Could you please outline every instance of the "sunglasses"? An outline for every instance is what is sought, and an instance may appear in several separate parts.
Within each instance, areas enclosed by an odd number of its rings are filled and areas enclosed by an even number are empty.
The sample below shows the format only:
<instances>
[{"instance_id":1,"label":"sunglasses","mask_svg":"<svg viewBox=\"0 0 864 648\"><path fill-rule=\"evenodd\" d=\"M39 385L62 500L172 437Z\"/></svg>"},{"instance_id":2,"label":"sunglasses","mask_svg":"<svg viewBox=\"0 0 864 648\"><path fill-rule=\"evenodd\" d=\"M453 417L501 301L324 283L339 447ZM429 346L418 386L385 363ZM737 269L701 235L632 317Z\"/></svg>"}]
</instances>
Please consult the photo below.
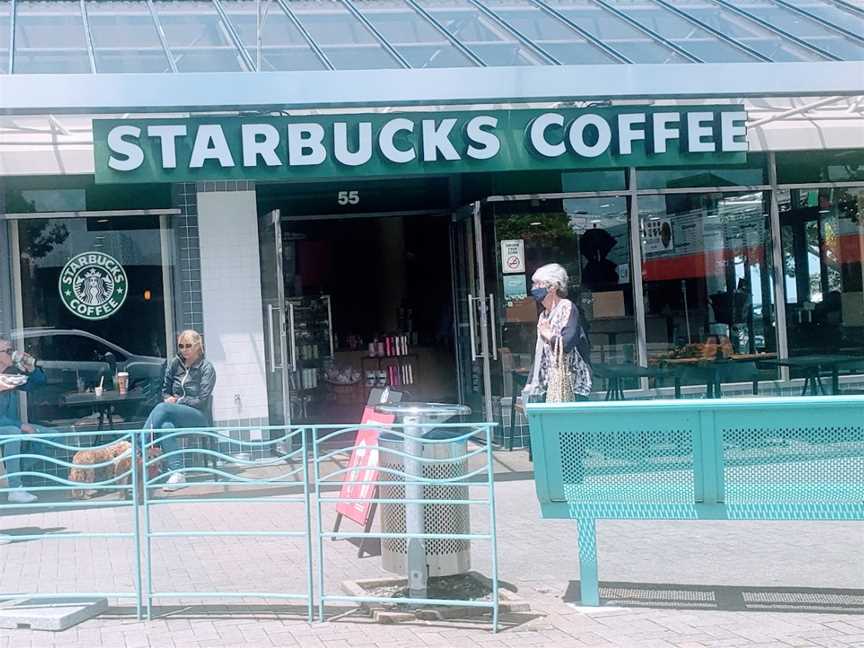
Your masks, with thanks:
<instances>
[{"instance_id":1,"label":"sunglasses","mask_svg":"<svg viewBox=\"0 0 864 648\"><path fill-rule=\"evenodd\" d=\"M179 349L189 349L193 348L194 345L192 344L185 344L179 343L178 346Z\"/></svg>"}]
</instances>

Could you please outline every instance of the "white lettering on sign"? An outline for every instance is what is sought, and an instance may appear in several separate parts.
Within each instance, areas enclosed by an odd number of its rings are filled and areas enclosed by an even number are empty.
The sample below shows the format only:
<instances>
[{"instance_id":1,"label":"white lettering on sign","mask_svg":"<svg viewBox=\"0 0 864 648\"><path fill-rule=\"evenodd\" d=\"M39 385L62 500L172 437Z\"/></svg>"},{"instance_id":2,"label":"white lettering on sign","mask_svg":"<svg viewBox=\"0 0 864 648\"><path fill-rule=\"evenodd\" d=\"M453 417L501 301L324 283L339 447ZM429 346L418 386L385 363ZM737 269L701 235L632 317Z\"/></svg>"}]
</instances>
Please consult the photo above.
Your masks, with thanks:
<instances>
[{"instance_id":1,"label":"white lettering on sign","mask_svg":"<svg viewBox=\"0 0 864 648\"><path fill-rule=\"evenodd\" d=\"M386 123L381 129L379 136L379 146L382 153L389 161L396 163L406 163L410 162L416 158L416 151L412 148L403 150L396 147L394 142L395 134L401 131L413 133L414 127L414 122L406 118L397 118Z\"/></svg>"},{"instance_id":2,"label":"white lettering on sign","mask_svg":"<svg viewBox=\"0 0 864 648\"><path fill-rule=\"evenodd\" d=\"M710 112L694 112L687 115L687 125L688 129L687 146L689 152L714 152L716 147L713 140L706 141L702 138L711 138L713 135L713 128L705 123L713 120L714 114Z\"/></svg>"},{"instance_id":3,"label":"white lettering on sign","mask_svg":"<svg viewBox=\"0 0 864 648\"><path fill-rule=\"evenodd\" d=\"M569 132L569 141L574 152L581 156L590 158L599 156L607 151L612 141L612 133L607 121L596 114L589 113L580 116L574 120ZM585 143L585 129L590 126L597 130L597 140L592 146Z\"/></svg>"},{"instance_id":4,"label":"white lettering on sign","mask_svg":"<svg viewBox=\"0 0 864 648\"><path fill-rule=\"evenodd\" d=\"M646 136L644 128L647 116L643 113L625 113L618 116L619 148L619 153L628 155L632 153L632 143L637 140L644 141ZM637 126L641 127L639 129L633 128Z\"/></svg>"},{"instance_id":5,"label":"white lettering on sign","mask_svg":"<svg viewBox=\"0 0 864 648\"><path fill-rule=\"evenodd\" d=\"M530 141L535 151L541 155L547 157L558 157L566 153L566 147L564 143L554 144L550 144L545 133L550 126L564 127L564 120L563 116L553 113L546 113L536 118L531 124L529 132Z\"/></svg>"},{"instance_id":6,"label":"white lettering on sign","mask_svg":"<svg viewBox=\"0 0 864 648\"><path fill-rule=\"evenodd\" d=\"M349 191L339 191L337 195L337 201L340 206L355 205L359 203L360 201L359 191L355 190Z\"/></svg>"},{"instance_id":7,"label":"white lettering on sign","mask_svg":"<svg viewBox=\"0 0 864 648\"><path fill-rule=\"evenodd\" d=\"M185 137L187 133L187 129L185 125L175 125L156 125L148 126L147 131L147 136L160 140L162 163L162 167L166 169L173 169L177 167L176 150L176 141L177 137Z\"/></svg>"},{"instance_id":8,"label":"white lettering on sign","mask_svg":"<svg viewBox=\"0 0 864 648\"><path fill-rule=\"evenodd\" d=\"M344 122L335 122L334 127L334 157L338 162L347 166L361 166L370 161L373 152L372 139L372 125L368 122L362 122L358 124L358 145L356 151L350 152L348 142L348 125Z\"/></svg>"},{"instance_id":9,"label":"white lettering on sign","mask_svg":"<svg viewBox=\"0 0 864 648\"><path fill-rule=\"evenodd\" d=\"M622 165L630 164L662 164L663 160L650 161L650 157L667 154L742 153L747 151L746 111L703 107L656 112L645 110L534 112L517 126L500 114L473 114L435 118L428 115L359 120L345 116L321 124L308 117L304 122L272 119L237 123L226 118L218 123L154 123L150 125L113 124L105 135L108 156L97 169L97 177L106 168L120 172L153 173L153 167L171 170L184 166L189 170L232 169L242 160L243 169L324 166L320 175L335 174L333 167L356 169L385 162L431 168L448 163L466 160L473 171L482 168L472 162L501 158L497 171L504 162L516 168L531 168L538 158L547 168L596 158L601 165L609 162ZM687 162L674 155L669 164L680 165ZM506 132L498 134L499 122L505 122Z\"/></svg>"},{"instance_id":10,"label":"white lettering on sign","mask_svg":"<svg viewBox=\"0 0 864 648\"><path fill-rule=\"evenodd\" d=\"M220 165L224 168L234 167L234 161L221 126L217 124L203 124L198 127L189 164L190 168L201 168L207 160L218 160Z\"/></svg>"},{"instance_id":11,"label":"white lettering on sign","mask_svg":"<svg viewBox=\"0 0 864 648\"><path fill-rule=\"evenodd\" d=\"M498 123L497 118L489 116L479 116L471 119L468 123L466 129L466 136L471 142L467 149L466 155L472 159L481 160L491 159L496 156L500 150L501 146L500 141L493 131L497 127ZM491 130L484 130L487 128Z\"/></svg>"},{"instance_id":12,"label":"white lettering on sign","mask_svg":"<svg viewBox=\"0 0 864 648\"><path fill-rule=\"evenodd\" d=\"M256 167L260 155L267 167L280 166L282 163L276 151L280 143L280 136L278 130L270 124L242 124L242 130L243 167Z\"/></svg>"},{"instance_id":13,"label":"white lettering on sign","mask_svg":"<svg viewBox=\"0 0 864 648\"><path fill-rule=\"evenodd\" d=\"M721 150L724 152L746 152L748 149L746 138L746 113L742 111L738 112L721 112Z\"/></svg>"},{"instance_id":14,"label":"white lettering on sign","mask_svg":"<svg viewBox=\"0 0 864 648\"><path fill-rule=\"evenodd\" d=\"M323 144L324 134L324 128L318 123L294 123L288 125L288 159L291 166L319 165L326 160L326 150Z\"/></svg>"},{"instance_id":15,"label":"white lettering on sign","mask_svg":"<svg viewBox=\"0 0 864 648\"><path fill-rule=\"evenodd\" d=\"M667 141L680 138L680 132L678 128L670 128L669 125L674 123L676 125L680 123L680 113L676 112L666 112L662 113L655 113L652 117L652 145L654 153L667 153Z\"/></svg>"},{"instance_id":16,"label":"white lettering on sign","mask_svg":"<svg viewBox=\"0 0 864 648\"><path fill-rule=\"evenodd\" d=\"M457 160L461 159L453 145L449 139L449 135L455 125L457 120L454 118L447 118L436 124L435 120L422 120L423 158L424 162L434 162L438 160L439 151L445 160Z\"/></svg>"},{"instance_id":17,"label":"white lettering on sign","mask_svg":"<svg viewBox=\"0 0 864 648\"><path fill-rule=\"evenodd\" d=\"M144 152L138 144L123 138L129 137L140 138L141 129L134 126L119 126L111 129L107 137L107 143L110 150L114 153L119 154L122 158L118 158L113 155L109 156L108 165L111 169L118 171L131 171L140 167L144 161Z\"/></svg>"}]
</instances>

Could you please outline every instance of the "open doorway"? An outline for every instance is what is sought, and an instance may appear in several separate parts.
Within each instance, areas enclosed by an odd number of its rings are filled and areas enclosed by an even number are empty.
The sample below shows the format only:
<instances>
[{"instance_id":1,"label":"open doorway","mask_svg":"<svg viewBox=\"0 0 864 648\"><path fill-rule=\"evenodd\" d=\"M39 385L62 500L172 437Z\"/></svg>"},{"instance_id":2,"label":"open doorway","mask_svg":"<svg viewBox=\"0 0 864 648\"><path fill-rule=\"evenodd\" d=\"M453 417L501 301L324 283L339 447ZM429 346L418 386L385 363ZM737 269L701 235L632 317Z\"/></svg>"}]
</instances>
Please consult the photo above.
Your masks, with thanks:
<instances>
[{"instance_id":1,"label":"open doorway","mask_svg":"<svg viewBox=\"0 0 864 648\"><path fill-rule=\"evenodd\" d=\"M291 305L290 327L294 353L289 389L293 422L343 423L358 422L371 389L388 386L415 400L453 402L459 401L455 360L449 220L445 215L413 215L407 216L282 220L283 270L286 301Z\"/></svg>"}]
</instances>

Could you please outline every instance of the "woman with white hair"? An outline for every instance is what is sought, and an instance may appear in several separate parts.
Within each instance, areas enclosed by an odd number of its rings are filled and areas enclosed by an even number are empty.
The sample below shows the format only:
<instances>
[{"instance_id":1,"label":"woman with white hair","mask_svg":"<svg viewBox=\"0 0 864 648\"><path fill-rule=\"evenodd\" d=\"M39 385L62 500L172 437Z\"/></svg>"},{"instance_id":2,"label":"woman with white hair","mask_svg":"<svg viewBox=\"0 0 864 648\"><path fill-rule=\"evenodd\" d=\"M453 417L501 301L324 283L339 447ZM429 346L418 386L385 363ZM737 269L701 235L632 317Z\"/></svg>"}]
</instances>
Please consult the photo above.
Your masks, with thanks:
<instances>
[{"instance_id":1,"label":"woman with white hair","mask_svg":"<svg viewBox=\"0 0 864 648\"><path fill-rule=\"evenodd\" d=\"M531 295L544 309L538 320L538 335L531 378L526 386L524 394L526 402L545 401L549 384L550 370L555 360L555 351L559 344L563 346L564 365L568 368L569 385L565 385L568 400L587 400L592 386L592 377L590 365L590 343L577 306L567 298L568 275L565 269L557 263L543 265L533 274Z\"/></svg>"}]
</instances>

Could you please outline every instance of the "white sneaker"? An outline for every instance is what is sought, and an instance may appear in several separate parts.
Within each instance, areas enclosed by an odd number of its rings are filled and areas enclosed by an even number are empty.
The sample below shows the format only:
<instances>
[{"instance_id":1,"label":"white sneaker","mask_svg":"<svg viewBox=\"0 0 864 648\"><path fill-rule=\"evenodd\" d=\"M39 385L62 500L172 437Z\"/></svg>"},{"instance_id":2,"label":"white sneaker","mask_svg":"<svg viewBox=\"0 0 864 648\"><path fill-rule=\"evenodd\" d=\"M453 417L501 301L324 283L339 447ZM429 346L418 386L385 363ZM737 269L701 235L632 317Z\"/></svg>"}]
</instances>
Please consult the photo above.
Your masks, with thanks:
<instances>
[{"instance_id":1,"label":"white sneaker","mask_svg":"<svg viewBox=\"0 0 864 648\"><path fill-rule=\"evenodd\" d=\"M28 492L22 488L19 488L10 492L8 496L8 500L10 503L27 504L37 501L38 497Z\"/></svg>"},{"instance_id":2,"label":"white sneaker","mask_svg":"<svg viewBox=\"0 0 864 648\"><path fill-rule=\"evenodd\" d=\"M182 487L186 483L186 479L184 474L178 472L174 472L168 479L165 486L163 486L163 490L168 491L175 491Z\"/></svg>"}]
</instances>

